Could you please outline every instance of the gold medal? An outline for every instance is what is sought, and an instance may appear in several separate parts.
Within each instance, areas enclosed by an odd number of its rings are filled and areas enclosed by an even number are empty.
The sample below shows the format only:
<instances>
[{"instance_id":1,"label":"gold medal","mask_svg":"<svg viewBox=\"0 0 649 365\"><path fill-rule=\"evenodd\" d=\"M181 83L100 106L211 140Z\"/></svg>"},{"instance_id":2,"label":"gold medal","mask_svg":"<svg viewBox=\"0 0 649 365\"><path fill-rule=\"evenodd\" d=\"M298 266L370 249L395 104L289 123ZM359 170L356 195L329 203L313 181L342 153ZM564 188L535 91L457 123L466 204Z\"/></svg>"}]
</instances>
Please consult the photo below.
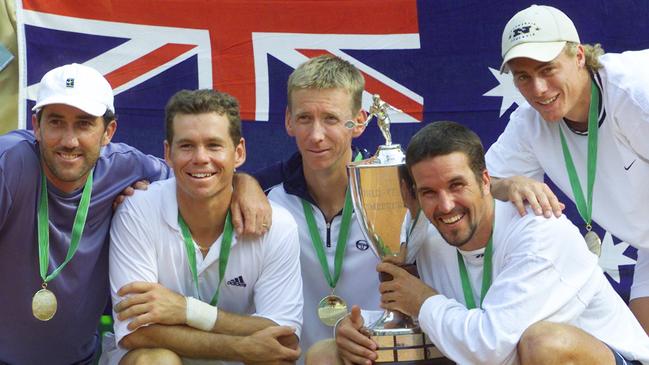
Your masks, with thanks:
<instances>
[{"instance_id":1,"label":"gold medal","mask_svg":"<svg viewBox=\"0 0 649 365\"><path fill-rule=\"evenodd\" d=\"M36 292L33 297L32 304L32 311L35 318L42 321L47 321L51 319L55 314L57 310L57 300L54 294L49 290L44 287L44 288Z\"/></svg>"},{"instance_id":2,"label":"gold medal","mask_svg":"<svg viewBox=\"0 0 649 365\"><path fill-rule=\"evenodd\" d=\"M593 253L599 257L601 254L601 240L596 233L592 231L588 231L585 235L584 237L587 244L588 249Z\"/></svg>"},{"instance_id":3,"label":"gold medal","mask_svg":"<svg viewBox=\"0 0 649 365\"><path fill-rule=\"evenodd\" d=\"M337 296L332 294L325 297L319 302L318 307L318 316L322 323L328 326L334 326L340 318L344 317L347 313L347 305L345 301L341 298Z\"/></svg>"}]
</instances>

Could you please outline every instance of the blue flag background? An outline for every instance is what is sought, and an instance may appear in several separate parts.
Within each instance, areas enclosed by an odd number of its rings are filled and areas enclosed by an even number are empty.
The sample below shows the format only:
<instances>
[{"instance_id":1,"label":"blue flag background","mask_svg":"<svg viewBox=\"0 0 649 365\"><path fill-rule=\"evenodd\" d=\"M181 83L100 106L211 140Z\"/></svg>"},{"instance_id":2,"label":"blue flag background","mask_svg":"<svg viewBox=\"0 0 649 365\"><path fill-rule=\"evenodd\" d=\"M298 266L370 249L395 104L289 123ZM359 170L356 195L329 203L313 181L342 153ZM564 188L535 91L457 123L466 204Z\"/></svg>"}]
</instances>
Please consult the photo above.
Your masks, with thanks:
<instances>
[{"instance_id":1,"label":"blue flag background","mask_svg":"<svg viewBox=\"0 0 649 365\"><path fill-rule=\"evenodd\" d=\"M510 75L499 75L501 32L511 15L534 3L530 1L432 1L392 0L305 2L253 1L240 2L166 1L163 7L154 1L134 0L94 1L83 4L73 1L23 0L18 6L21 88L21 126L30 128L30 112L39 80L48 69L72 62L85 63L98 69L108 78L116 93L115 103L119 120L115 141L128 143L148 153L162 156L164 104L176 90L212 87L231 93L240 100L249 157L242 170L252 171L285 158L296 150L294 142L285 134L286 79L295 67L309 57L322 53L336 54L353 62L365 73L368 83L364 104L367 109L371 94L378 93L389 103L405 112L391 114L393 140L405 147L411 135L425 123L440 120L452 120L468 125L480 135L487 149L501 133L520 96L513 86ZM649 1L586 1L550 1L544 4L559 7L574 21L583 43L600 43L608 53L649 48ZM604 239L604 254L600 262L613 286L627 300L636 254L633 248L595 227ZM372 151L384 141L378 129L372 123L355 144ZM562 197L574 222L580 221L572 202Z\"/></svg>"}]
</instances>

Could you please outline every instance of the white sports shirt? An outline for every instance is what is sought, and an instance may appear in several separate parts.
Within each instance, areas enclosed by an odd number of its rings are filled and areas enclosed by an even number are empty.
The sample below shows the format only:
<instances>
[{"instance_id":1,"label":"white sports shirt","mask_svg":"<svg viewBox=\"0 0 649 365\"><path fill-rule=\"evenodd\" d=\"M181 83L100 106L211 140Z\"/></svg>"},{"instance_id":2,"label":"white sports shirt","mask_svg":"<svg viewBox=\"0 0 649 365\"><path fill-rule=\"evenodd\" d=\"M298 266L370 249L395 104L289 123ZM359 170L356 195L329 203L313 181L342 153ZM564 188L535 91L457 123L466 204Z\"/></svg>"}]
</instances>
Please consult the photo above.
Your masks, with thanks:
<instances>
[{"instance_id":1,"label":"white sports shirt","mask_svg":"<svg viewBox=\"0 0 649 365\"><path fill-rule=\"evenodd\" d=\"M630 298L649 296L649 260L644 259L649 253L642 250L649 249L649 189L646 184L649 179L649 77L649 50L617 54L607 54L599 57L603 67L594 77L601 94L601 103L597 168L594 187L592 217L595 222L613 235L639 249L639 256ZM563 130L581 183L585 194L587 150L587 136L574 133L562 122L547 122L529 104L525 103L511 114L509 123L502 134L486 153L487 168L492 176L504 178L516 175L523 175L542 181L544 172L573 202L574 198L568 179L559 134L559 127ZM580 226L584 222L574 222Z\"/></svg>"},{"instance_id":2,"label":"white sports shirt","mask_svg":"<svg viewBox=\"0 0 649 365\"><path fill-rule=\"evenodd\" d=\"M184 241L178 224L178 210L175 178L151 184L147 191L138 191L121 205L116 212L111 226L110 263L110 281L113 304L123 300L115 293L124 285L134 281L157 282L176 292L209 302L214 294L219 280L219 256L223 234L218 238L204 259L195 242L199 290L197 294L189 267ZM228 312L264 317L280 325L294 326L297 330L296 334L300 336L303 300L299 258L299 245L296 222L286 210L275 204L271 204L273 224L268 233L258 238L241 240L234 233L228 265L221 286L217 307ZM131 332L127 327L129 321L119 321L115 315L115 343ZM119 347L110 357L110 361L118 361L127 351ZM223 362L183 359L185 364L218 364Z\"/></svg>"},{"instance_id":3,"label":"white sports shirt","mask_svg":"<svg viewBox=\"0 0 649 365\"><path fill-rule=\"evenodd\" d=\"M300 197L287 193L282 184L273 188L268 195L270 200L286 208L293 216L298 223L301 248L300 263L301 261L304 292L304 322L300 346L305 351L316 342L333 336L332 328L322 324L317 315L317 307L320 300L327 295L331 294L331 290L325 278L315 250L312 244L308 226L303 210L302 202ZM349 311L354 303L366 310L379 311L380 296L378 289L379 283L376 265L380 262L370 247L356 217L353 212L350 224L349 236L341 274L334 293L347 301ZM329 240L327 240L327 226L324 216L318 207L311 203L319 233L325 246L325 251L330 272L333 277L336 245L342 219L342 215L337 215L330 224L329 235ZM332 245L327 247L327 241Z\"/></svg>"},{"instance_id":4,"label":"white sports shirt","mask_svg":"<svg viewBox=\"0 0 649 365\"><path fill-rule=\"evenodd\" d=\"M492 283L480 308L467 310L460 277L456 248L439 239L434 227L429 224L432 238L420 246L416 259L419 272L423 281L441 293L427 299L420 309L419 322L423 330L444 354L459 364L517 364L516 346L524 330L540 320L570 324L580 328L609 345L627 358L649 363L649 339L626 305L608 283L597 263L596 257L589 252L579 230L565 217L548 219L535 216L531 211L521 218L514 206L507 202L496 201L495 230L493 236ZM480 302L484 256L484 249L461 253L467 269L476 303Z\"/></svg>"}]
</instances>

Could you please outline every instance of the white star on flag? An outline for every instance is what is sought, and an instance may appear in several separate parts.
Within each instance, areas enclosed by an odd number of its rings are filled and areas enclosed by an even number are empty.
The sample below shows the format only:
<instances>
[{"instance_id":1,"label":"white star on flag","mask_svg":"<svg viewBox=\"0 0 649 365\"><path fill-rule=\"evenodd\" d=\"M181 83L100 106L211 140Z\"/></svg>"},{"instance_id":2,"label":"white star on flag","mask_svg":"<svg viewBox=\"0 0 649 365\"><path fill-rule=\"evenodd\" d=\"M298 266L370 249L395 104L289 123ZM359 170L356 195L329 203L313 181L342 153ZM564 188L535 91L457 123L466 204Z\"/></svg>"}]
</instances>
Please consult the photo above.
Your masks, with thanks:
<instances>
[{"instance_id":1,"label":"white star on flag","mask_svg":"<svg viewBox=\"0 0 649 365\"><path fill-rule=\"evenodd\" d=\"M629 244L625 242L621 242L616 245L614 244L612 235L608 232L606 232L602 244L601 256L599 258L599 266L615 281L620 285L620 279L619 266L624 265L632 265L636 263L636 261L622 253L629 247Z\"/></svg>"},{"instance_id":2,"label":"white star on flag","mask_svg":"<svg viewBox=\"0 0 649 365\"><path fill-rule=\"evenodd\" d=\"M506 73L500 74L499 70L489 67L489 70L498 81L499 85L486 92L483 96L502 97L500 112L499 116L501 117L513 104L521 105L525 100L518 90L514 85L511 73Z\"/></svg>"}]
</instances>

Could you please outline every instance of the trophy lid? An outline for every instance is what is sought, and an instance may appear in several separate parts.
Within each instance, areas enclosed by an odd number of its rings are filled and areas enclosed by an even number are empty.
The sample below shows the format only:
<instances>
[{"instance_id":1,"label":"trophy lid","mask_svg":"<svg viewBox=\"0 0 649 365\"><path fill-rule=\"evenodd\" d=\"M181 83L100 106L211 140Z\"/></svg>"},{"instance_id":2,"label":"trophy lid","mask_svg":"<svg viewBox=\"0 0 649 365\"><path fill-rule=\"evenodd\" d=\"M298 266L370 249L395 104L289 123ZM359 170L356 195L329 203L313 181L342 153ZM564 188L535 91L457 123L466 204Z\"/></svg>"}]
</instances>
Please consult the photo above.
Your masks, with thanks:
<instances>
[{"instance_id":1,"label":"trophy lid","mask_svg":"<svg viewBox=\"0 0 649 365\"><path fill-rule=\"evenodd\" d=\"M399 144L393 144L389 145L382 145L378 147L376 153L371 157L367 159L355 162L351 162L348 164L348 168L353 168L362 166L365 167L374 167L397 166L405 164L405 156Z\"/></svg>"}]
</instances>

